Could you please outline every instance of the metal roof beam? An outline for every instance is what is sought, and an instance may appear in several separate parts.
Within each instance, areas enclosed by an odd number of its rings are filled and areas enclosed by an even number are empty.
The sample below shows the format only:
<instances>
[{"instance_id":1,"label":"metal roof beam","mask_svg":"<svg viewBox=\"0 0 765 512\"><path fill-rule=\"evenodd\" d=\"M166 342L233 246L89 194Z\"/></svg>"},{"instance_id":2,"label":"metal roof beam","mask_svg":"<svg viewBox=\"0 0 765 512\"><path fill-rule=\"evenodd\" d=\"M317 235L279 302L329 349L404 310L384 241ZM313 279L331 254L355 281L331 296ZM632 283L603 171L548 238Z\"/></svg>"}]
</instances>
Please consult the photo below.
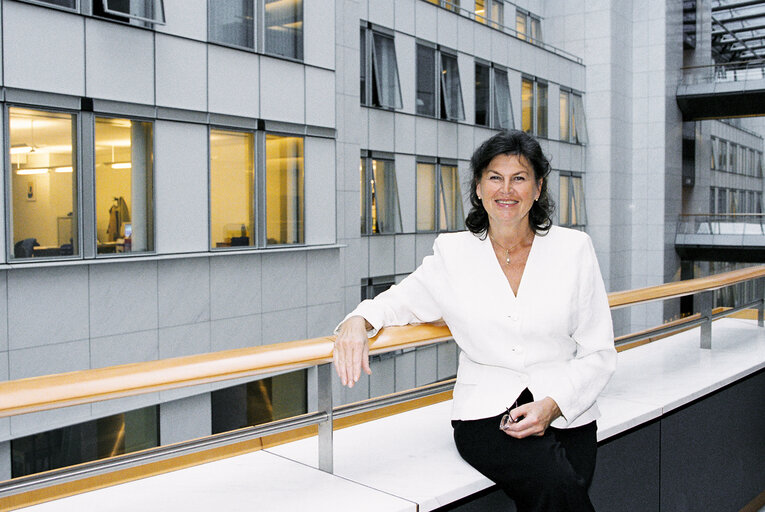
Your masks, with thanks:
<instances>
[{"instance_id":1,"label":"metal roof beam","mask_svg":"<svg viewBox=\"0 0 765 512\"><path fill-rule=\"evenodd\" d=\"M712 12L717 12L732 9L736 9L748 7L756 5L765 5L765 3L761 0L751 0L747 1L742 2L720 5L711 8Z\"/></svg>"},{"instance_id":2,"label":"metal roof beam","mask_svg":"<svg viewBox=\"0 0 765 512\"><path fill-rule=\"evenodd\" d=\"M750 26L745 27L729 28L723 30L713 31L712 34L713 36L717 35L726 34L726 33L730 34L748 31L760 30L765 29L765 23L764 25ZM721 21L716 21L721 27L722 25Z\"/></svg>"}]
</instances>

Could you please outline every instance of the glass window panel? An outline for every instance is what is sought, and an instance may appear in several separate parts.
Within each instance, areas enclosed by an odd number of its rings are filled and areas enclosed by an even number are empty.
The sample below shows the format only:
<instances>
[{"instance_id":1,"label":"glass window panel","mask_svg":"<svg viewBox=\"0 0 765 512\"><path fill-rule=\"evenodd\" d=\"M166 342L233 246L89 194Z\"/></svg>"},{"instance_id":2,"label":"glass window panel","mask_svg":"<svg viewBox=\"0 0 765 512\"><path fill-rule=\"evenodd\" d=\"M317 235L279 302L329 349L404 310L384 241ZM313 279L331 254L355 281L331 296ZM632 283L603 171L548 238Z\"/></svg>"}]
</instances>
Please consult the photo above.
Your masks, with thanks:
<instances>
[{"instance_id":1,"label":"glass window panel","mask_svg":"<svg viewBox=\"0 0 765 512\"><path fill-rule=\"evenodd\" d=\"M508 76L506 72L495 68L494 70L495 84L495 115L496 121L499 127L505 129L510 129L514 128L514 123L511 99L509 88Z\"/></svg>"},{"instance_id":2,"label":"glass window panel","mask_svg":"<svg viewBox=\"0 0 765 512\"><path fill-rule=\"evenodd\" d=\"M559 200L560 204L559 211L559 219L560 225L565 226L570 225L570 190L570 176L566 175L560 175L559 180Z\"/></svg>"},{"instance_id":3,"label":"glass window panel","mask_svg":"<svg viewBox=\"0 0 765 512\"><path fill-rule=\"evenodd\" d=\"M377 33L373 33L374 44L373 45L373 71L375 79L376 91L376 103L380 106L391 108L402 108L402 101L394 42L393 38L388 37Z\"/></svg>"},{"instance_id":4,"label":"glass window panel","mask_svg":"<svg viewBox=\"0 0 765 512\"><path fill-rule=\"evenodd\" d=\"M756 172L756 176L761 177L763 176L763 156L762 152L757 152Z\"/></svg>"},{"instance_id":5,"label":"glass window panel","mask_svg":"<svg viewBox=\"0 0 765 512\"><path fill-rule=\"evenodd\" d=\"M159 446L158 405L144 408L11 440L11 476L14 478L120 455Z\"/></svg>"},{"instance_id":6,"label":"glass window panel","mask_svg":"<svg viewBox=\"0 0 765 512\"><path fill-rule=\"evenodd\" d=\"M71 9L76 9L76 0L34 0L40 3L43 3L63 7Z\"/></svg>"},{"instance_id":7,"label":"glass window panel","mask_svg":"<svg viewBox=\"0 0 765 512\"><path fill-rule=\"evenodd\" d=\"M583 105L583 100L582 96L574 94L571 98L573 108L572 125L572 140L580 144L586 144L588 140L586 125L585 113Z\"/></svg>"},{"instance_id":8,"label":"glass window panel","mask_svg":"<svg viewBox=\"0 0 765 512\"><path fill-rule=\"evenodd\" d=\"M417 87L416 110L417 114L435 116L436 98L435 55L435 49L421 45L417 45Z\"/></svg>"},{"instance_id":9,"label":"glass window panel","mask_svg":"<svg viewBox=\"0 0 765 512\"><path fill-rule=\"evenodd\" d=\"M153 127L151 123L125 119L95 118L95 155L96 225L97 250L99 254L153 251Z\"/></svg>"},{"instance_id":10,"label":"glass window panel","mask_svg":"<svg viewBox=\"0 0 765 512\"><path fill-rule=\"evenodd\" d=\"M211 247L250 246L255 244L254 231L254 137L252 133L212 129L210 133L210 225Z\"/></svg>"},{"instance_id":11,"label":"glass window panel","mask_svg":"<svg viewBox=\"0 0 765 512\"><path fill-rule=\"evenodd\" d=\"M460 10L460 0L444 0L443 3L446 8L454 12L459 12Z\"/></svg>"},{"instance_id":12,"label":"glass window panel","mask_svg":"<svg viewBox=\"0 0 765 512\"><path fill-rule=\"evenodd\" d=\"M458 171L456 166L441 165L441 172L440 221L439 229L453 231L464 229L464 218L462 204L462 197Z\"/></svg>"},{"instance_id":13,"label":"glass window panel","mask_svg":"<svg viewBox=\"0 0 765 512\"><path fill-rule=\"evenodd\" d=\"M709 213L712 214L716 213L716 196L717 192L715 187L711 187L709 197Z\"/></svg>"},{"instance_id":14,"label":"glass window panel","mask_svg":"<svg viewBox=\"0 0 765 512\"><path fill-rule=\"evenodd\" d=\"M501 0L491 0L491 12L492 26L496 28L501 28L504 24L504 5Z\"/></svg>"},{"instance_id":15,"label":"glass window panel","mask_svg":"<svg viewBox=\"0 0 765 512\"><path fill-rule=\"evenodd\" d=\"M254 48L254 23L253 0L209 0L208 4L209 36L211 41L250 48Z\"/></svg>"},{"instance_id":16,"label":"glass window panel","mask_svg":"<svg viewBox=\"0 0 765 512\"><path fill-rule=\"evenodd\" d=\"M10 197L12 254L13 258L65 256L79 254L78 232L77 174L76 169L75 116L71 114L40 111L15 107L9 107L10 175Z\"/></svg>"},{"instance_id":17,"label":"glass window panel","mask_svg":"<svg viewBox=\"0 0 765 512\"><path fill-rule=\"evenodd\" d=\"M738 144L731 143L730 149L729 162L729 171L734 173L738 171Z\"/></svg>"},{"instance_id":18,"label":"glass window panel","mask_svg":"<svg viewBox=\"0 0 765 512\"><path fill-rule=\"evenodd\" d=\"M436 225L436 165L428 163L417 163L417 174L416 178L417 194L416 204L417 220L417 231L436 231Z\"/></svg>"},{"instance_id":19,"label":"glass window panel","mask_svg":"<svg viewBox=\"0 0 765 512\"><path fill-rule=\"evenodd\" d=\"M94 0L93 5L95 15L142 25L147 24L165 24L163 0Z\"/></svg>"},{"instance_id":20,"label":"glass window panel","mask_svg":"<svg viewBox=\"0 0 765 512\"><path fill-rule=\"evenodd\" d=\"M755 213L761 214L762 212L762 194L761 192L757 192L755 196L756 202L755 209Z\"/></svg>"},{"instance_id":21,"label":"glass window panel","mask_svg":"<svg viewBox=\"0 0 765 512\"><path fill-rule=\"evenodd\" d=\"M487 23L486 0L475 0L475 10L476 20L482 23Z\"/></svg>"},{"instance_id":22,"label":"glass window panel","mask_svg":"<svg viewBox=\"0 0 765 512\"><path fill-rule=\"evenodd\" d=\"M479 63L475 63L475 124L483 126L489 126L490 121L489 116L490 112L489 108L490 102L490 67Z\"/></svg>"},{"instance_id":23,"label":"glass window panel","mask_svg":"<svg viewBox=\"0 0 765 512\"><path fill-rule=\"evenodd\" d=\"M526 22L527 18L525 13L517 9L516 14L516 32L517 36L521 39L526 39L527 29Z\"/></svg>"},{"instance_id":24,"label":"glass window panel","mask_svg":"<svg viewBox=\"0 0 765 512\"><path fill-rule=\"evenodd\" d=\"M374 159L372 162L373 178L370 182L371 188L371 213L372 233L394 233L402 231L400 210L399 206L394 161Z\"/></svg>"},{"instance_id":25,"label":"glass window panel","mask_svg":"<svg viewBox=\"0 0 765 512\"><path fill-rule=\"evenodd\" d=\"M303 0L265 0L264 18L265 48L266 53L302 60L303 56Z\"/></svg>"},{"instance_id":26,"label":"glass window panel","mask_svg":"<svg viewBox=\"0 0 765 512\"><path fill-rule=\"evenodd\" d=\"M710 167L712 170L716 170L717 155L718 149L718 140L713 137L710 140L710 155L711 153Z\"/></svg>"},{"instance_id":27,"label":"glass window panel","mask_svg":"<svg viewBox=\"0 0 765 512\"><path fill-rule=\"evenodd\" d=\"M360 188L361 192L360 211L361 234L368 234L368 211L369 213L368 197L371 187L367 178L367 160L364 158L360 158Z\"/></svg>"},{"instance_id":28,"label":"glass window panel","mask_svg":"<svg viewBox=\"0 0 765 512\"><path fill-rule=\"evenodd\" d=\"M539 83L537 81L536 102L536 135L543 137L547 137L548 133L548 124L547 120L548 108L548 89L547 84Z\"/></svg>"},{"instance_id":29,"label":"glass window panel","mask_svg":"<svg viewBox=\"0 0 765 512\"><path fill-rule=\"evenodd\" d=\"M360 30L360 101L362 105L368 105L367 92L367 33L366 29L362 27Z\"/></svg>"},{"instance_id":30,"label":"glass window panel","mask_svg":"<svg viewBox=\"0 0 765 512\"><path fill-rule=\"evenodd\" d=\"M304 157L302 137L286 136L266 134L266 244L300 244L304 242Z\"/></svg>"},{"instance_id":31,"label":"glass window panel","mask_svg":"<svg viewBox=\"0 0 765 512\"><path fill-rule=\"evenodd\" d=\"M717 213L728 213L727 204L727 190L722 188L718 189Z\"/></svg>"},{"instance_id":32,"label":"glass window panel","mask_svg":"<svg viewBox=\"0 0 765 512\"><path fill-rule=\"evenodd\" d=\"M541 21L537 18L529 16L529 20L530 32L532 42L538 43L542 41Z\"/></svg>"},{"instance_id":33,"label":"glass window panel","mask_svg":"<svg viewBox=\"0 0 765 512\"><path fill-rule=\"evenodd\" d=\"M578 176L572 176L571 179L572 201L571 218L570 216L571 224L574 225L581 226L586 225L586 218L584 194L582 177Z\"/></svg>"},{"instance_id":34,"label":"glass window panel","mask_svg":"<svg viewBox=\"0 0 765 512\"><path fill-rule=\"evenodd\" d=\"M570 137L570 122L569 113L570 115L569 100L570 94L566 91L561 91L559 97L559 122L560 140L564 141L568 141Z\"/></svg>"},{"instance_id":35,"label":"glass window panel","mask_svg":"<svg viewBox=\"0 0 765 512\"><path fill-rule=\"evenodd\" d=\"M719 140L719 155L718 164L717 168L722 171L726 171L728 167L727 166L727 141L723 140Z\"/></svg>"},{"instance_id":36,"label":"glass window panel","mask_svg":"<svg viewBox=\"0 0 765 512\"><path fill-rule=\"evenodd\" d=\"M441 117L451 120L464 120L464 108L461 90L459 71L456 57L441 53L441 59L442 63L441 74L442 100L444 110Z\"/></svg>"},{"instance_id":37,"label":"glass window panel","mask_svg":"<svg viewBox=\"0 0 765 512\"><path fill-rule=\"evenodd\" d=\"M533 133L534 111L534 95L533 82L526 79L522 79L522 130L528 133Z\"/></svg>"}]
</instances>

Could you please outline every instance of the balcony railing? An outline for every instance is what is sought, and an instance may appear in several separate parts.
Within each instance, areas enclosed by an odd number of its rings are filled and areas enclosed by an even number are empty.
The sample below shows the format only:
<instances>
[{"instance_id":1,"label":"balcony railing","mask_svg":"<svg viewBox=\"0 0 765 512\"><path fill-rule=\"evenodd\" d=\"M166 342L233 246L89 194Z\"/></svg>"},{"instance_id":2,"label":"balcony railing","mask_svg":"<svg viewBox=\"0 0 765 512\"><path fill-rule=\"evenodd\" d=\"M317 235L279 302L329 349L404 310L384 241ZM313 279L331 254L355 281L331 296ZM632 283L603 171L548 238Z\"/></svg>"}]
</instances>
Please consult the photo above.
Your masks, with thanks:
<instances>
[{"instance_id":1,"label":"balcony railing","mask_svg":"<svg viewBox=\"0 0 765 512\"><path fill-rule=\"evenodd\" d=\"M765 60L753 60L751 61L738 61L700 66L690 66L682 68L683 74L681 85L690 85L716 83L720 83L739 82L751 80L760 80L765 79Z\"/></svg>"},{"instance_id":2,"label":"balcony railing","mask_svg":"<svg viewBox=\"0 0 765 512\"><path fill-rule=\"evenodd\" d=\"M30 378L0 383L0 417L47 410L158 391L317 366L318 401L316 411L296 417L194 440L0 482L0 510L11 510L33 502L46 501L73 492L72 482L96 481L82 484L76 492L80 492L115 482L133 479L255 449L248 442L267 435L318 425L320 469L332 472L332 434L334 421L356 415L356 420L370 410L416 400L436 394L448 400L453 380L340 407L333 407L331 391L333 376L330 364L333 346L332 336L313 339L162 360ZM695 294L698 311L691 317L615 339L618 350L701 325L700 348L712 349L711 321L747 308L757 308L758 326L763 326L765 266L758 266L696 279L609 294L610 308L620 308ZM375 354L447 341L452 338L447 326L427 324L418 326L390 327L383 330L370 342L370 353ZM724 311L712 312L712 291L746 281L756 281L756 300ZM114 475L121 472L123 476L94 478L100 475Z\"/></svg>"}]
</instances>

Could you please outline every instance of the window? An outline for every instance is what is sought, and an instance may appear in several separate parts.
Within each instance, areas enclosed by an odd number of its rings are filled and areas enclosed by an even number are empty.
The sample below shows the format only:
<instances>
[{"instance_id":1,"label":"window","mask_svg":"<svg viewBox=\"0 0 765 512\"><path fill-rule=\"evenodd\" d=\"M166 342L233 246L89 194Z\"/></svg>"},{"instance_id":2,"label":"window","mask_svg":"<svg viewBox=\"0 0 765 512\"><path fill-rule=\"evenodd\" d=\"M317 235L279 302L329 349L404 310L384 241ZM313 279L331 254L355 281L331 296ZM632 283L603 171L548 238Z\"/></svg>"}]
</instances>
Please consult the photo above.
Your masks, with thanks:
<instances>
[{"instance_id":1,"label":"window","mask_svg":"<svg viewBox=\"0 0 765 512\"><path fill-rule=\"evenodd\" d=\"M518 38L534 43L541 43L542 39L541 26L541 20L540 18L520 9L516 9L516 34Z\"/></svg>"},{"instance_id":2,"label":"window","mask_svg":"<svg viewBox=\"0 0 765 512\"><path fill-rule=\"evenodd\" d=\"M475 16L476 20L487 25L490 21L492 27L499 28L504 25L504 4L503 0L476 0L475 5Z\"/></svg>"},{"instance_id":3,"label":"window","mask_svg":"<svg viewBox=\"0 0 765 512\"><path fill-rule=\"evenodd\" d=\"M716 206L717 188L715 187L711 187L710 189L709 200L709 210L708 210L710 214L715 214L716 212Z\"/></svg>"},{"instance_id":4,"label":"window","mask_svg":"<svg viewBox=\"0 0 765 512\"><path fill-rule=\"evenodd\" d=\"M572 142L581 144L586 142L586 129L584 119L584 113L582 96L561 88L559 96L559 120L560 140Z\"/></svg>"},{"instance_id":5,"label":"window","mask_svg":"<svg viewBox=\"0 0 765 512\"><path fill-rule=\"evenodd\" d=\"M208 7L209 25L209 39L213 41L241 47L254 48L254 9L253 0L211 0Z\"/></svg>"},{"instance_id":6,"label":"window","mask_svg":"<svg viewBox=\"0 0 765 512\"><path fill-rule=\"evenodd\" d=\"M458 171L456 165L436 162L417 162L417 201L416 205L417 213L417 232L452 231L464 229L464 221L461 192Z\"/></svg>"},{"instance_id":7,"label":"window","mask_svg":"<svg viewBox=\"0 0 765 512\"><path fill-rule=\"evenodd\" d=\"M301 60L303 59L303 5L302 0L265 0L264 11L264 31L265 35L264 50L268 53Z\"/></svg>"},{"instance_id":8,"label":"window","mask_svg":"<svg viewBox=\"0 0 765 512\"><path fill-rule=\"evenodd\" d=\"M220 433L300 415L308 412L307 381L307 370L298 370L211 392L212 435Z\"/></svg>"},{"instance_id":9,"label":"window","mask_svg":"<svg viewBox=\"0 0 765 512\"><path fill-rule=\"evenodd\" d=\"M254 139L253 133L212 129L210 133L210 197L211 247L250 246L255 245L254 230Z\"/></svg>"},{"instance_id":10,"label":"window","mask_svg":"<svg viewBox=\"0 0 765 512\"><path fill-rule=\"evenodd\" d=\"M559 111L560 121L559 126L560 134L559 138L563 141L569 141L571 138L571 128L572 120L571 111L570 92L564 90L560 90L559 99Z\"/></svg>"},{"instance_id":11,"label":"window","mask_svg":"<svg viewBox=\"0 0 765 512\"><path fill-rule=\"evenodd\" d=\"M11 477L16 478L37 473L159 446L159 426L158 407L156 405L82 423L11 440Z\"/></svg>"},{"instance_id":12,"label":"window","mask_svg":"<svg viewBox=\"0 0 765 512\"><path fill-rule=\"evenodd\" d=\"M46 4L65 8L72 9L77 9L77 0L31 0L35 3Z\"/></svg>"},{"instance_id":13,"label":"window","mask_svg":"<svg viewBox=\"0 0 765 512\"><path fill-rule=\"evenodd\" d=\"M426 115L451 120L465 120L464 109L457 58L453 55L422 44L417 44L417 100L416 110L418 114Z\"/></svg>"},{"instance_id":14,"label":"window","mask_svg":"<svg viewBox=\"0 0 765 512\"><path fill-rule=\"evenodd\" d=\"M729 160L729 164L728 171L735 173L738 171L738 163L739 147L736 143L731 143L730 147Z\"/></svg>"},{"instance_id":15,"label":"window","mask_svg":"<svg viewBox=\"0 0 765 512\"><path fill-rule=\"evenodd\" d=\"M208 36L210 41L262 51L266 53L298 60L303 60L303 0L208 0ZM259 30L261 35L256 36Z\"/></svg>"},{"instance_id":16,"label":"window","mask_svg":"<svg viewBox=\"0 0 765 512\"><path fill-rule=\"evenodd\" d=\"M583 185L583 176L571 173L560 173L560 180L559 198L560 206L560 225L565 226L582 226L586 225L586 216Z\"/></svg>"},{"instance_id":17,"label":"window","mask_svg":"<svg viewBox=\"0 0 765 512\"><path fill-rule=\"evenodd\" d=\"M719 141L716 137L710 137L710 170L717 170L717 164ZM714 213L714 211L711 212Z\"/></svg>"},{"instance_id":18,"label":"window","mask_svg":"<svg viewBox=\"0 0 765 512\"><path fill-rule=\"evenodd\" d=\"M720 214L728 213L728 209L727 202L728 193L727 189L719 188L718 190L717 213Z\"/></svg>"},{"instance_id":19,"label":"window","mask_svg":"<svg viewBox=\"0 0 765 512\"><path fill-rule=\"evenodd\" d=\"M9 194L11 258L68 256L79 254L78 227L78 195L75 116L69 113L51 112L15 107L8 107L9 131L9 156L10 163Z\"/></svg>"},{"instance_id":20,"label":"window","mask_svg":"<svg viewBox=\"0 0 765 512\"><path fill-rule=\"evenodd\" d=\"M96 226L97 250L98 254L144 252L153 250L153 125L149 122L123 119L95 117L95 158Z\"/></svg>"},{"instance_id":21,"label":"window","mask_svg":"<svg viewBox=\"0 0 765 512\"><path fill-rule=\"evenodd\" d=\"M514 128L514 123L507 72L499 67L475 62L475 120L476 124L489 127L507 129Z\"/></svg>"},{"instance_id":22,"label":"window","mask_svg":"<svg viewBox=\"0 0 765 512\"><path fill-rule=\"evenodd\" d=\"M399 206L394 161L390 159L385 159L373 156L362 155L360 166L361 192L361 234L380 234L397 233L402 231L401 215Z\"/></svg>"},{"instance_id":23,"label":"window","mask_svg":"<svg viewBox=\"0 0 765 512\"><path fill-rule=\"evenodd\" d=\"M721 171L725 171L728 169L727 160L727 141L723 140L718 140L719 144L718 162L717 169Z\"/></svg>"},{"instance_id":24,"label":"window","mask_svg":"<svg viewBox=\"0 0 765 512\"><path fill-rule=\"evenodd\" d=\"M265 199L266 211L266 244L304 244L304 180L303 137L267 134L265 158L266 164L266 195Z\"/></svg>"},{"instance_id":25,"label":"window","mask_svg":"<svg viewBox=\"0 0 765 512\"><path fill-rule=\"evenodd\" d=\"M394 41L393 37L362 27L360 43L361 103L365 105L377 106L394 109L402 107L402 101Z\"/></svg>"},{"instance_id":26,"label":"window","mask_svg":"<svg viewBox=\"0 0 765 512\"><path fill-rule=\"evenodd\" d=\"M548 94L548 87L546 83L533 79L524 77L522 80L522 130L541 137L547 137L548 133L547 126L548 106L547 108Z\"/></svg>"},{"instance_id":27,"label":"window","mask_svg":"<svg viewBox=\"0 0 765 512\"><path fill-rule=\"evenodd\" d=\"M375 277L365 278L361 280L361 300L372 299L381 293L385 291L395 284L395 276L377 276Z\"/></svg>"},{"instance_id":28,"label":"window","mask_svg":"<svg viewBox=\"0 0 765 512\"><path fill-rule=\"evenodd\" d=\"M429 2L436 5L439 5L445 8L454 12L459 12L460 8L460 0L426 0Z\"/></svg>"},{"instance_id":29,"label":"window","mask_svg":"<svg viewBox=\"0 0 765 512\"><path fill-rule=\"evenodd\" d=\"M93 15L144 26L150 26L156 24L165 25L165 18L163 0L93 0Z\"/></svg>"}]
</instances>

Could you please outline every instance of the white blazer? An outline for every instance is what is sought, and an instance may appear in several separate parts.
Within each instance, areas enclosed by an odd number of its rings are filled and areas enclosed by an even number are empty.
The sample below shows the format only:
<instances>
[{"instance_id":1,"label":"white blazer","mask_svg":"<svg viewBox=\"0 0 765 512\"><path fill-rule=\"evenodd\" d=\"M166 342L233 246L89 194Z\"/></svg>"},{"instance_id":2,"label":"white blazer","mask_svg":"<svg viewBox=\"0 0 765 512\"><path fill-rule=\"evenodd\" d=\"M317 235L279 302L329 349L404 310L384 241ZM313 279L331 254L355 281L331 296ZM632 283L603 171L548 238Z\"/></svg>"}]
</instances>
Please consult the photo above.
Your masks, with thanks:
<instances>
[{"instance_id":1,"label":"white blazer","mask_svg":"<svg viewBox=\"0 0 765 512\"><path fill-rule=\"evenodd\" d=\"M454 390L452 418L466 420L493 417L510 407L526 386L537 400L549 396L555 400L563 414L551 424L559 428L580 426L598 418L599 414L595 401L613 373L616 363L612 323L606 292L590 238L584 232L553 226L546 235L535 235L516 297L503 273L488 237L483 240L468 231L439 235L434 244L434 254L425 258L419 268L401 282L371 300L365 300L347 316L361 315L374 327L371 336L384 326L437 321L443 317L461 350L456 386Z\"/></svg>"}]
</instances>

